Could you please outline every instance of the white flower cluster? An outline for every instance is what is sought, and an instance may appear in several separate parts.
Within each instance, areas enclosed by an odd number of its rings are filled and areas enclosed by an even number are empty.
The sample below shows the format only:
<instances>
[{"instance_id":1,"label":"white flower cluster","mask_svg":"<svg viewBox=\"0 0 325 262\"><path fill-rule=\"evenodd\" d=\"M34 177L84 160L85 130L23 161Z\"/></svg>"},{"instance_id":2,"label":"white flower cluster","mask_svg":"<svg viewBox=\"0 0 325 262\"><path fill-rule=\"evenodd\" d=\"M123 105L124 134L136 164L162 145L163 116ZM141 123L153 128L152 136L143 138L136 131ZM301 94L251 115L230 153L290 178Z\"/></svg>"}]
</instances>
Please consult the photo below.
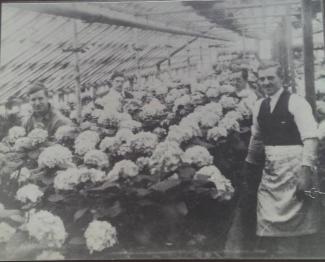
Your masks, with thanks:
<instances>
[{"instance_id":1,"label":"white flower cluster","mask_svg":"<svg viewBox=\"0 0 325 262\"><path fill-rule=\"evenodd\" d=\"M144 105L140 113L139 114L140 119L143 120L148 120L160 118L166 115L166 107L157 99L152 99L149 103Z\"/></svg>"},{"instance_id":2,"label":"white flower cluster","mask_svg":"<svg viewBox=\"0 0 325 262\"><path fill-rule=\"evenodd\" d=\"M57 174L55 178L54 179L54 188L58 190L73 190L81 181L81 173L79 169L75 168L69 168L66 170L57 172Z\"/></svg>"},{"instance_id":3,"label":"white flower cluster","mask_svg":"<svg viewBox=\"0 0 325 262\"><path fill-rule=\"evenodd\" d=\"M86 241L87 248L89 249L90 253L92 253L95 251L101 251L105 249L113 246L118 242L117 237L117 232L115 228L110 223L106 221L102 221L94 220L88 226L84 234Z\"/></svg>"},{"instance_id":4,"label":"white flower cluster","mask_svg":"<svg viewBox=\"0 0 325 262\"><path fill-rule=\"evenodd\" d=\"M240 125L236 119L232 117L224 117L219 123L219 127L222 128L226 129L228 132L231 131L235 131L239 132L240 130Z\"/></svg>"},{"instance_id":5,"label":"white flower cluster","mask_svg":"<svg viewBox=\"0 0 325 262\"><path fill-rule=\"evenodd\" d=\"M235 92L235 87L234 87L231 85L221 85L219 90L221 94L224 94L231 93Z\"/></svg>"},{"instance_id":6,"label":"white flower cluster","mask_svg":"<svg viewBox=\"0 0 325 262\"><path fill-rule=\"evenodd\" d=\"M61 248L64 243L66 239L67 235L64 225L60 217L56 216L49 212L44 210L37 211L33 210L29 212L29 218L26 224L26 228L30 236L33 237L39 241L46 244L50 247L54 247Z\"/></svg>"},{"instance_id":7,"label":"white flower cluster","mask_svg":"<svg viewBox=\"0 0 325 262\"><path fill-rule=\"evenodd\" d=\"M132 120L131 116L125 113L124 114L114 110L105 110L107 109L103 110L102 111L97 121L98 123L99 124L108 128L117 128L121 120ZM130 116L128 117L125 116Z\"/></svg>"},{"instance_id":8,"label":"white flower cluster","mask_svg":"<svg viewBox=\"0 0 325 262\"><path fill-rule=\"evenodd\" d=\"M206 93L209 87L207 84L203 83L197 83L193 82L195 83L191 83L191 93L199 92L204 93Z\"/></svg>"},{"instance_id":9,"label":"white flower cluster","mask_svg":"<svg viewBox=\"0 0 325 262\"><path fill-rule=\"evenodd\" d=\"M225 110L226 109L235 109L237 106L238 102L236 98L227 96L225 95L224 95L220 98L219 102Z\"/></svg>"},{"instance_id":10,"label":"white flower cluster","mask_svg":"<svg viewBox=\"0 0 325 262\"><path fill-rule=\"evenodd\" d=\"M44 149L44 151L39 155L38 162L38 166L41 168L45 168L45 167L49 168L53 168L55 167L64 169L72 166L72 154L69 149L61 145L54 145Z\"/></svg>"},{"instance_id":11,"label":"white flower cluster","mask_svg":"<svg viewBox=\"0 0 325 262\"><path fill-rule=\"evenodd\" d=\"M152 174L161 173L169 173L174 171L179 167L182 162L182 157L184 153L177 143L175 142L163 142L159 144L158 144L152 155L150 159L150 169Z\"/></svg>"},{"instance_id":12,"label":"white flower cluster","mask_svg":"<svg viewBox=\"0 0 325 262\"><path fill-rule=\"evenodd\" d=\"M204 128L209 128L213 127L218 123L221 118L223 114L222 110L222 106L218 103L212 102L203 106L197 107L194 113L198 114L199 124Z\"/></svg>"},{"instance_id":13,"label":"white flower cluster","mask_svg":"<svg viewBox=\"0 0 325 262\"><path fill-rule=\"evenodd\" d=\"M48 136L48 132L46 130L39 128L34 128L28 135L32 142L32 146L35 146L45 142L47 140Z\"/></svg>"},{"instance_id":14,"label":"white flower cluster","mask_svg":"<svg viewBox=\"0 0 325 262\"><path fill-rule=\"evenodd\" d=\"M16 199L22 202L22 203L33 202L31 203L36 203L44 194L37 185L33 184L27 184L19 189L16 194Z\"/></svg>"},{"instance_id":15,"label":"white flower cluster","mask_svg":"<svg viewBox=\"0 0 325 262\"><path fill-rule=\"evenodd\" d=\"M185 152L183 156L183 162L189 164L193 165L200 168L204 166L207 166L212 164L213 162L213 158L210 154L208 150L204 147L200 146L194 146L189 148L185 151Z\"/></svg>"},{"instance_id":16,"label":"white flower cluster","mask_svg":"<svg viewBox=\"0 0 325 262\"><path fill-rule=\"evenodd\" d=\"M216 142L221 138L223 137L227 137L228 136L228 132L226 128L222 126L218 126L208 130L207 137L208 140L212 140Z\"/></svg>"},{"instance_id":17,"label":"white flower cluster","mask_svg":"<svg viewBox=\"0 0 325 262\"><path fill-rule=\"evenodd\" d=\"M166 141L175 142L179 144L180 144L183 142L188 141L193 137L195 136L195 133L194 133L192 128L188 127L185 128L179 125L173 125L169 127L168 137L167 135Z\"/></svg>"},{"instance_id":18,"label":"white flower cluster","mask_svg":"<svg viewBox=\"0 0 325 262\"><path fill-rule=\"evenodd\" d=\"M188 94L187 93L186 89L178 89L174 88L176 89L171 89L168 93L165 98L165 102L168 104L173 104L176 100L177 99L183 96L184 95Z\"/></svg>"},{"instance_id":19,"label":"white flower cluster","mask_svg":"<svg viewBox=\"0 0 325 262\"><path fill-rule=\"evenodd\" d=\"M26 135L26 132L24 128L19 126L15 126L11 128L10 128L8 132L8 136L9 142L13 144L14 143L15 143L18 138L23 137Z\"/></svg>"},{"instance_id":20,"label":"white flower cluster","mask_svg":"<svg viewBox=\"0 0 325 262\"><path fill-rule=\"evenodd\" d=\"M81 116L83 119L87 117L87 116L91 116L92 112L94 109L95 108L93 104L90 103L88 104L85 106L84 105L81 111Z\"/></svg>"},{"instance_id":21,"label":"white flower cluster","mask_svg":"<svg viewBox=\"0 0 325 262\"><path fill-rule=\"evenodd\" d=\"M131 177L138 175L139 171L139 169L137 165L132 161L128 160L123 160L116 163L111 171L109 172L108 177L114 181L118 179L120 176Z\"/></svg>"},{"instance_id":22,"label":"white flower cluster","mask_svg":"<svg viewBox=\"0 0 325 262\"><path fill-rule=\"evenodd\" d=\"M89 130L86 130L78 135L74 143L75 151L78 155L83 155L87 153L89 151L95 149L96 145L99 143L100 139L98 134L97 133L97 132Z\"/></svg>"},{"instance_id":23,"label":"white flower cluster","mask_svg":"<svg viewBox=\"0 0 325 262\"><path fill-rule=\"evenodd\" d=\"M198 106L196 105L201 105L205 103L206 99L206 95L200 92L196 92L191 94L191 98L192 104Z\"/></svg>"},{"instance_id":24,"label":"white flower cluster","mask_svg":"<svg viewBox=\"0 0 325 262\"><path fill-rule=\"evenodd\" d=\"M219 92L218 88L212 87L210 87L207 91L206 93L207 97L212 98L217 98L220 94L220 90Z\"/></svg>"},{"instance_id":25,"label":"white flower cluster","mask_svg":"<svg viewBox=\"0 0 325 262\"><path fill-rule=\"evenodd\" d=\"M117 133L115 137L106 137L101 141L100 146L99 146L101 150L113 155L121 156L125 156L128 153L132 152L131 146L131 142L133 139L134 135L130 130L126 129L122 129L117 132Z\"/></svg>"},{"instance_id":26,"label":"white flower cluster","mask_svg":"<svg viewBox=\"0 0 325 262\"><path fill-rule=\"evenodd\" d=\"M91 114L92 118L96 120L98 120L101 115L102 115L104 111L100 109L94 109Z\"/></svg>"},{"instance_id":27,"label":"white flower cluster","mask_svg":"<svg viewBox=\"0 0 325 262\"><path fill-rule=\"evenodd\" d=\"M58 128L55 134L55 138L57 142L60 142L65 139L68 138L74 139L77 131L75 127L70 126L66 125L65 125Z\"/></svg>"},{"instance_id":28,"label":"white flower cluster","mask_svg":"<svg viewBox=\"0 0 325 262\"><path fill-rule=\"evenodd\" d=\"M143 154L147 155L152 153L153 149L154 150L158 143L158 136L150 132L141 132L134 135L134 136L131 142L131 147L133 152L137 154Z\"/></svg>"},{"instance_id":29,"label":"white flower cluster","mask_svg":"<svg viewBox=\"0 0 325 262\"><path fill-rule=\"evenodd\" d=\"M109 167L109 160L107 155L103 152L99 150L94 149L87 152L84 156L84 163L89 165L93 165L99 168L105 168Z\"/></svg>"},{"instance_id":30,"label":"white flower cluster","mask_svg":"<svg viewBox=\"0 0 325 262\"><path fill-rule=\"evenodd\" d=\"M137 157L136 163L137 167L138 165L139 171L143 171L144 169L149 168L150 164L150 158L148 157L139 157L138 159Z\"/></svg>"},{"instance_id":31,"label":"white flower cluster","mask_svg":"<svg viewBox=\"0 0 325 262\"><path fill-rule=\"evenodd\" d=\"M118 126L119 130L124 129L128 129L135 133L138 132L142 129L142 123L134 120L125 120L120 122L119 122Z\"/></svg>"},{"instance_id":32,"label":"white flower cluster","mask_svg":"<svg viewBox=\"0 0 325 262\"><path fill-rule=\"evenodd\" d=\"M16 229L11 226L8 224L4 222L1 222L0 225L0 243L7 243L12 237L16 232Z\"/></svg>"},{"instance_id":33,"label":"white flower cluster","mask_svg":"<svg viewBox=\"0 0 325 262\"><path fill-rule=\"evenodd\" d=\"M46 261L49 260L64 260L65 258L60 252L56 251L48 250L44 250L43 252L36 257L36 260Z\"/></svg>"},{"instance_id":34,"label":"white flower cluster","mask_svg":"<svg viewBox=\"0 0 325 262\"><path fill-rule=\"evenodd\" d=\"M90 181L95 184L101 182L108 180L108 175L103 171L93 168L82 168L80 169L81 175L81 182Z\"/></svg>"},{"instance_id":35,"label":"white flower cluster","mask_svg":"<svg viewBox=\"0 0 325 262\"><path fill-rule=\"evenodd\" d=\"M19 138L15 141L14 148L15 151L23 151L31 148L32 146L32 140L28 137L21 137Z\"/></svg>"},{"instance_id":36,"label":"white flower cluster","mask_svg":"<svg viewBox=\"0 0 325 262\"><path fill-rule=\"evenodd\" d=\"M219 169L215 166L211 165L212 166L206 166L197 171L195 177L194 175L194 179L200 179L200 176L203 176L205 180L206 179L214 184L217 190L217 194L214 199L226 200L230 200L232 197L234 193L234 189L230 181L222 175Z\"/></svg>"},{"instance_id":37,"label":"white flower cluster","mask_svg":"<svg viewBox=\"0 0 325 262\"><path fill-rule=\"evenodd\" d=\"M13 179L18 179L18 183L23 183L29 179L31 175L31 174L30 170L25 167L24 167L19 170L17 170L10 175L10 178Z\"/></svg>"},{"instance_id":38,"label":"white flower cluster","mask_svg":"<svg viewBox=\"0 0 325 262\"><path fill-rule=\"evenodd\" d=\"M174 103L173 110L171 111L176 112L177 112L177 111L180 105L181 106L186 107L190 105L191 105L191 96L186 94L187 95L184 95L176 99Z\"/></svg>"},{"instance_id":39,"label":"white flower cluster","mask_svg":"<svg viewBox=\"0 0 325 262\"><path fill-rule=\"evenodd\" d=\"M226 119L230 119L234 120L239 121L243 119L243 115L238 111L236 110L232 110L228 112L227 112L224 117Z\"/></svg>"}]
</instances>

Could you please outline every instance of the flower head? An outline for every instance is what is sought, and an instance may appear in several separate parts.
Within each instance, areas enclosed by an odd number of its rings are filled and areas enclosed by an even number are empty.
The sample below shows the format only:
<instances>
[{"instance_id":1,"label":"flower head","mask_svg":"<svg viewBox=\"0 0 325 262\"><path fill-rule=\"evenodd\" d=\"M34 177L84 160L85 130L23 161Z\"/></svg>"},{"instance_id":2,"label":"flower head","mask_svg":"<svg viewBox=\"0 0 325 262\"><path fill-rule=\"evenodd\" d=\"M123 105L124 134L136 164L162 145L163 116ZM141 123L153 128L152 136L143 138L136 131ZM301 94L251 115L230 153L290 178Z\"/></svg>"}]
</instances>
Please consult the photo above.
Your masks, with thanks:
<instances>
[{"instance_id":1,"label":"flower head","mask_svg":"<svg viewBox=\"0 0 325 262\"><path fill-rule=\"evenodd\" d=\"M109 161L107 155L103 152L99 150L94 149L87 152L84 157L84 163L89 165L93 165L99 168L105 168L109 167Z\"/></svg>"},{"instance_id":2,"label":"flower head","mask_svg":"<svg viewBox=\"0 0 325 262\"><path fill-rule=\"evenodd\" d=\"M84 234L86 241L87 248L89 249L90 253L92 253L95 251L101 251L107 248L114 246L117 242L117 232L115 228L110 223L106 221L102 221L94 220L88 226Z\"/></svg>"},{"instance_id":3,"label":"flower head","mask_svg":"<svg viewBox=\"0 0 325 262\"><path fill-rule=\"evenodd\" d=\"M72 154L69 149L61 145L54 145L47 148L39 155L38 162L39 167L42 168L46 167L48 168L52 168L56 167L61 168L67 168L72 166Z\"/></svg>"},{"instance_id":4,"label":"flower head","mask_svg":"<svg viewBox=\"0 0 325 262\"><path fill-rule=\"evenodd\" d=\"M28 220L26 224L26 228L30 236L41 242L46 243L49 247L53 247L60 248L64 243L67 236L64 225L60 217L56 216L49 212L44 210L37 211L30 211Z\"/></svg>"},{"instance_id":5,"label":"flower head","mask_svg":"<svg viewBox=\"0 0 325 262\"><path fill-rule=\"evenodd\" d=\"M186 163L193 165L194 165L200 168L201 167L211 165L213 162L213 157L212 157L207 149L201 146L193 146L186 150L183 157L183 162Z\"/></svg>"},{"instance_id":6,"label":"flower head","mask_svg":"<svg viewBox=\"0 0 325 262\"><path fill-rule=\"evenodd\" d=\"M48 132L46 130L39 128L34 128L28 135L32 142L32 146L35 146L45 142L47 140L48 136Z\"/></svg>"},{"instance_id":7,"label":"flower head","mask_svg":"<svg viewBox=\"0 0 325 262\"><path fill-rule=\"evenodd\" d=\"M33 184L27 184L19 189L16 194L16 199L22 202L22 203L33 202L31 203L36 203L44 194L39 188L37 185Z\"/></svg>"},{"instance_id":8,"label":"flower head","mask_svg":"<svg viewBox=\"0 0 325 262\"><path fill-rule=\"evenodd\" d=\"M16 229L11 226L8 224L4 222L1 222L0 225L0 243L7 243L12 237L16 232Z\"/></svg>"},{"instance_id":9,"label":"flower head","mask_svg":"<svg viewBox=\"0 0 325 262\"><path fill-rule=\"evenodd\" d=\"M10 128L8 132L8 136L10 144L11 143L15 143L18 138L23 137L26 135L26 132L24 128L19 126L15 126L11 128Z\"/></svg>"}]
</instances>

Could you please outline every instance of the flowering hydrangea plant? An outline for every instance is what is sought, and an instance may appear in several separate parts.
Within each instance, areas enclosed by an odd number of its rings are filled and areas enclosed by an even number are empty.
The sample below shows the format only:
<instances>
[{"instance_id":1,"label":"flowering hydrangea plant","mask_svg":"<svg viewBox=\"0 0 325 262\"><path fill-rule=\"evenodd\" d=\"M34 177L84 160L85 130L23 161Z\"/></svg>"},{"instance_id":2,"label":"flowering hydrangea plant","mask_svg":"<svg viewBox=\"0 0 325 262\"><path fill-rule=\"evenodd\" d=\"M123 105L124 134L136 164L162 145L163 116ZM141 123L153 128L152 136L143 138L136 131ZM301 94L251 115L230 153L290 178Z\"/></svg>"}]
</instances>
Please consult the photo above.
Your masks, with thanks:
<instances>
[{"instance_id":1,"label":"flowering hydrangea plant","mask_svg":"<svg viewBox=\"0 0 325 262\"><path fill-rule=\"evenodd\" d=\"M65 258L60 252L56 251L48 250L44 250L43 252L36 257L36 260L46 261L49 260L64 260Z\"/></svg>"},{"instance_id":2,"label":"flowering hydrangea plant","mask_svg":"<svg viewBox=\"0 0 325 262\"><path fill-rule=\"evenodd\" d=\"M191 96L186 94L187 95L183 95L175 100L173 108L173 112L177 112L177 111L181 105L182 106L185 107L191 105Z\"/></svg>"},{"instance_id":3,"label":"flowering hydrangea plant","mask_svg":"<svg viewBox=\"0 0 325 262\"><path fill-rule=\"evenodd\" d=\"M72 166L72 154L69 149L61 145L53 145L45 149L39 156L38 160L38 164L40 168L45 168L45 167L49 168L53 168L55 167L64 169Z\"/></svg>"},{"instance_id":4,"label":"flowering hydrangea plant","mask_svg":"<svg viewBox=\"0 0 325 262\"><path fill-rule=\"evenodd\" d=\"M108 176L104 171L92 168L83 168L80 170L81 174L81 181L84 182L90 180L91 182L96 184L97 183L102 182L108 180L109 177Z\"/></svg>"},{"instance_id":5,"label":"flowering hydrangea plant","mask_svg":"<svg viewBox=\"0 0 325 262\"><path fill-rule=\"evenodd\" d=\"M39 188L37 185L33 184L27 184L19 189L16 194L16 199L22 202L22 203L33 202L31 203L36 203L44 194Z\"/></svg>"},{"instance_id":6,"label":"flowering hydrangea plant","mask_svg":"<svg viewBox=\"0 0 325 262\"><path fill-rule=\"evenodd\" d=\"M7 243L12 237L16 232L16 229L8 224L4 222L1 222L0 225L0 243Z\"/></svg>"},{"instance_id":7,"label":"flowering hydrangea plant","mask_svg":"<svg viewBox=\"0 0 325 262\"><path fill-rule=\"evenodd\" d=\"M142 123L134 120L126 120L124 121L120 121L118 125L118 127L120 130L123 129L128 129L135 133L140 131L142 128Z\"/></svg>"},{"instance_id":8,"label":"flowering hydrangea plant","mask_svg":"<svg viewBox=\"0 0 325 262\"><path fill-rule=\"evenodd\" d=\"M160 101L156 99L152 99L150 102L150 103L144 105L141 112L139 114L140 119L144 121L149 120L160 118L165 116L166 114L166 108Z\"/></svg>"},{"instance_id":9,"label":"flowering hydrangea plant","mask_svg":"<svg viewBox=\"0 0 325 262\"><path fill-rule=\"evenodd\" d=\"M65 125L58 128L55 134L55 138L57 142L61 142L66 139L74 139L76 136L77 132L76 128L71 126Z\"/></svg>"},{"instance_id":10,"label":"flowering hydrangea plant","mask_svg":"<svg viewBox=\"0 0 325 262\"><path fill-rule=\"evenodd\" d=\"M26 132L24 128L19 126L15 126L11 128L10 128L8 132L8 138L10 143L14 144L18 138L23 137L26 135Z\"/></svg>"},{"instance_id":11,"label":"flowering hydrangea plant","mask_svg":"<svg viewBox=\"0 0 325 262\"><path fill-rule=\"evenodd\" d=\"M188 164L193 165L200 168L201 167L211 165L213 162L213 157L212 157L207 149L201 146L194 146L189 148L185 151L185 152L183 156L183 162Z\"/></svg>"},{"instance_id":12,"label":"flowering hydrangea plant","mask_svg":"<svg viewBox=\"0 0 325 262\"><path fill-rule=\"evenodd\" d=\"M202 93L206 93L209 87L207 84L203 83L191 83L191 93L200 92Z\"/></svg>"},{"instance_id":13,"label":"flowering hydrangea plant","mask_svg":"<svg viewBox=\"0 0 325 262\"><path fill-rule=\"evenodd\" d=\"M100 139L98 134L97 133L97 132L89 130L86 130L78 135L75 141L75 145L74 143L75 148L75 152L79 155L83 155L87 153L89 151L95 149L96 145L99 143Z\"/></svg>"},{"instance_id":14,"label":"flowering hydrangea plant","mask_svg":"<svg viewBox=\"0 0 325 262\"><path fill-rule=\"evenodd\" d=\"M131 116L127 115L129 114L123 114L117 111L111 110L106 110L106 109L102 111L97 121L98 123L99 124L107 128L117 128L119 123L122 119L125 120L132 120ZM130 117L127 117L125 116L129 116Z\"/></svg>"},{"instance_id":15,"label":"flowering hydrangea plant","mask_svg":"<svg viewBox=\"0 0 325 262\"><path fill-rule=\"evenodd\" d=\"M133 152L137 154L146 155L150 155L157 145L158 143L158 139L156 135L150 132L140 132L134 136L131 142L131 147Z\"/></svg>"},{"instance_id":16,"label":"flowering hydrangea plant","mask_svg":"<svg viewBox=\"0 0 325 262\"><path fill-rule=\"evenodd\" d=\"M84 157L84 163L89 165L93 165L99 168L105 168L109 167L109 162L108 158L106 154L99 150L94 149L87 152Z\"/></svg>"},{"instance_id":17,"label":"flowering hydrangea plant","mask_svg":"<svg viewBox=\"0 0 325 262\"><path fill-rule=\"evenodd\" d=\"M177 143L180 144L183 142L189 141L191 139L197 135L196 130L190 126L182 125L172 125L174 126L170 126L169 129L168 135L166 139L166 141L172 141Z\"/></svg>"},{"instance_id":18,"label":"flowering hydrangea plant","mask_svg":"<svg viewBox=\"0 0 325 262\"><path fill-rule=\"evenodd\" d=\"M139 171L142 171L148 168L149 168L150 164L150 158L148 157L139 157L138 159L137 157L136 163L137 167L138 165Z\"/></svg>"},{"instance_id":19,"label":"flowering hydrangea plant","mask_svg":"<svg viewBox=\"0 0 325 262\"><path fill-rule=\"evenodd\" d=\"M48 136L48 132L46 130L38 128L36 128L32 130L28 135L32 142L32 146L35 146L45 142L47 140Z\"/></svg>"},{"instance_id":20,"label":"flowering hydrangea plant","mask_svg":"<svg viewBox=\"0 0 325 262\"><path fill-rule=\"evenodd\" d=\"M230 119L234 120L239 121L243 119L243 115L238 111L236 110L232 110L228 112L227 112L224 117L226 119Z\"/></svg>"},{"instance_id":21,"label":"flowering hydrangea plant","mask_svg":"<svg viewBox=\"0 0 325 262\"><path fill-rule=\"evenodd\" d=\"M201 176L214 184L217 190L217 194L214 198L222 200L230 200L232 197L234 193L234 189L231 184L230 180L229 180L222 175L219 169L215 166L211 165L212 166L206 166L197 171L195 177L194 175L194 179L200 179Z\"/></svg>"},{"instance_id":22,"label":"flowering hydrangea plant","mask_svg":"<svg viewBox=\"0 0 325 262\"><path fill-rule=\"evenodd\" d=\"M176 142L163 142L158 144L152 155L150 159L150 171L152 174L161 173L169 173L174 171L179 167L182 162L182 157L184 153Z\"/></svg>"},{"instance_id":23,"label":"flowering hydrangea plant","mask_svg":"<svg viewBox=\"0 0 325 262\"><path fill-rule=\"evenodd\" d=\"M73 190L81 181L81 173L79 169L75 168L69 168L69 169L62 171L58 171L56 176L54 179L54 188L58 190Z\"/></svg>"},{"instance_id":24,"label":"flowering hydrangea plant","mask_svg":"<svg viewBox=\"0 0 325 262\"><path fill-rule=\"evenodd\" d=\"M116 163L113 168L109 173L108 176L111 177L118 177L122 176L129 177L133 177L139 174L139 169L137 165L132 161L128 160L123 160Z\"/></svg>"},{"instance_id":25,"label":"flowering hydrangea plant","mask_svg":"<svg viewBox=\"0 0 325 262\"><path fill-rule=\"evenodd\" d=\"M107 248L114 246L118 242L117 237L117 232L115 228L110 223L106 221L102 221L94 220L88 226L84 234L86 241L87 248L89 249L90 253L92 253L95 251L102 251Z\"/></svg>"},{"instance_id":26,"label":"flowering hydrangea plant","mask_svg":"<svg viewBox=\"0 0 325 262\"><path fill-rule=\"evenodd\" d=\"M232 93L236 91L235 89L236 88L231 85L221 85L219 90L221 94L227 94Z\"/></svg>"},{"instance_id":27,"label":"flowering hydrangea plant","mask_svg":"<svg viewBox=\"0 0 325 262\"><path fill-rule=\"evenodd\" d=\"M218 88L212 87L210 87L207 91L206 93L207 97L212 99L217 98L220 94L220 90L219 92Z\"/></svg>"},{"instance_id":28,"label":"flowering hydrangea plant","mask_svg":"<svg viewBox=\"0 0 325 262\"><path fill-rule=\"evenodd\" d=\"M224 95L220 98L219 102L225 110L226 109L235 109L237 106L238 101L235 98Z\"/></svg>"},{"instance_id":29,"label":"flowering hydrangea plant","mask_svg":"<svg viewBox=\"0 0 325 262\"><path fill-rule=\"evenodd\" d=\"M15 141L14 148L15 151L22 151L27 150L31 148L32 148L32 140L28 137L21 137L19 138Z\"/></svg>"},{"instance_id":30,"label":"flowering hydrangea plant","mask_svg":"<svg viewBox=\"0 0 325 262\"><path fill-rule=\"evenodd\" d=\"M219 123L219 127L226 129L228 132L232 130L232 131L236 131L239 132L240 130L240 126L237 120L233 118L229 117L224 117Z\"/></svg>"},{"instance_id":31,"label":"flowering hydrangea plant","mask_svg":"<svg viewBox=\"0 0 325 262\"><path fill-rule=\"evenodd\" d=\"M13 179L18 179L18 183L23 183L29 179L31 175L31 174L30 170L25 167L24 167L19 170L17 170L10 175L10 178Z\"/></svg>"},{"instance_id":32,"label":"flowering hydrangea plant","mask_svg":"<svg viewBox=\"0 0 325 262\"><path fill-rule=\"evenodd\" d=\"M49 212L44 210L36 211L32 209L29 213L29 217L26 225L26 229L31 237L33 237L37 240L43 243L47 244L48 247L53 247L60 248L64 243L66 239L67 235L64 225L60 217L56 216Z\"/></svg>"},{"instance_id":33,"label":"flowering hydrangea plant","mask_svg":"<svg viewBox=\"0 0 325 262\"><path fill-rule=\"evenodd\" d=\"M173 104L176 100L177 99L181 97L186 94L187 94L187 93L186 89L171 89L168 93L165 98L165 102L168 104Z\"/></svg>"},{"instance_id":34,"label":"flowering hydrangea plant","mask_svg":"<svg viewBox=\"0 0 325 262\"><path fill-rule=\"evenodd\" d=\"M228 136L228 132L226 128L223 126L218 126L208 130L207 137L208 140L212 140L216 142L222 137L226 137Z\"/></svg>"}]
</instances>

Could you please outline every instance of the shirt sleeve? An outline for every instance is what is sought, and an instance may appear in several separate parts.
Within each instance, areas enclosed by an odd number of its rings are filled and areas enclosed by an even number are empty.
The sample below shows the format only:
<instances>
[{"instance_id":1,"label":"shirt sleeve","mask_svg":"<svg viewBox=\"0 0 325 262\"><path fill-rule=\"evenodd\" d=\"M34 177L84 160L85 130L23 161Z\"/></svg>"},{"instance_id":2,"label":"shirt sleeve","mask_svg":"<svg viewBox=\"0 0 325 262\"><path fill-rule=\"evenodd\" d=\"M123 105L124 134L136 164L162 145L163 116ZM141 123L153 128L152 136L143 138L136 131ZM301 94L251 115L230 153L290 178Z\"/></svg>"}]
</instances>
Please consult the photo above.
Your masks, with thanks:
<instances>
[{"instance_id":1,"label":"shirt sleeve","mask_svg":"<svg viewBox=\"0 0 325 262\"><path fill-rule=\"evenodd\" d=\"M257 165L263 165L264 163L264 145L262 141L261 131L257 120L258 113L261 105L262 100L260 100L255 103L255 105L253 109L253 122L251 132L252 133L248 149L248 153L246 158L246 162Z\"/></svg>"},{"instance_id":2,"label":"shirt sleeve","mask_svg":"<svg viewBox=\"0 0 325 262\"><path fill-rule=\"evenodd\" d=\"M290 96L289 105L289 111L294 117L295 122L298 128L301 138L303 142L303 148L302 165L309 166L315 166L317 158L318 135L317 130L317 123L313 115L312 109L310 105L304 98L294 94Z\"/></svg>"}]
</instances>

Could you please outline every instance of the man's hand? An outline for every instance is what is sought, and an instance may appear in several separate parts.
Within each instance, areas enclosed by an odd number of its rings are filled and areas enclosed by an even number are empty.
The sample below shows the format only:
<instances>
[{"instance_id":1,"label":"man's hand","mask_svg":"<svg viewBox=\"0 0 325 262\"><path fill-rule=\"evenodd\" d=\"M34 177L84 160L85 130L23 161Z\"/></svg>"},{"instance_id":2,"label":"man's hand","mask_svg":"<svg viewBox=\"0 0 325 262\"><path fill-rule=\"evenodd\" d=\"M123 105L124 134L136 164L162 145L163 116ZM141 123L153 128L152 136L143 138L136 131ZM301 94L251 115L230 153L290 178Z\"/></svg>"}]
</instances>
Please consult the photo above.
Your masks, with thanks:
<instances>
[{"instance_id":1,"label":"man's hand","mask_svg":"<svg viewBox=\"0 0 325 262\"><path fill-rule=\"evenodd\" d=\"M312 167L306 166L302 166L301 169L297 182L297 192L296 192L298 199L302 199L305 195L305 193L304 192L311 189L313 185L313 178L312 180L313 175L313 171Z\"/></svg>"}]
</instances>

